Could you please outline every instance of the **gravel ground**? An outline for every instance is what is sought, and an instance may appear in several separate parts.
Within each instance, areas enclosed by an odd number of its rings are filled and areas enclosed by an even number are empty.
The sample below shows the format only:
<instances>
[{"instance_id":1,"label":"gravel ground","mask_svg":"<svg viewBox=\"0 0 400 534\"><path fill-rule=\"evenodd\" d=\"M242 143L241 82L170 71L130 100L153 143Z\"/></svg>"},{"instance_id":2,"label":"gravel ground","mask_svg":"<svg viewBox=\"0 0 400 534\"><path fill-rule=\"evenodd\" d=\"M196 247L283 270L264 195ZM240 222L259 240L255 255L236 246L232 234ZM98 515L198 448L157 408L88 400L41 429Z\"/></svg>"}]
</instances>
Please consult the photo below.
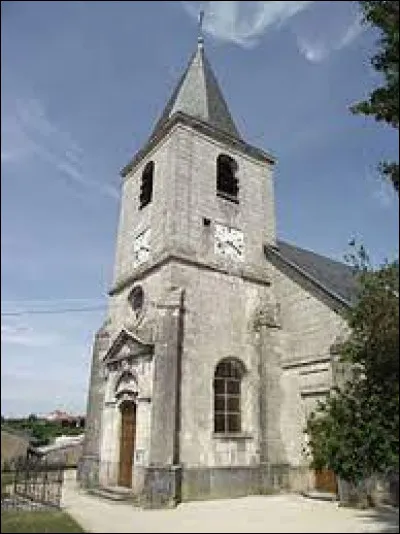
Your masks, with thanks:
<instances>
[{"instance_id":1,"label":"gravel ground","mask_svg":"<svg viewBox=\"0 0 400 534\"><path fill-rule=\"evenodd\" d=\"M217 532L308 533L370 533L399 532L399 512L392 509L361 510L339 507L337 503L310 499L297 495L250 496L242 498L192 502L180 504L177 508L165 510L140 510L128 504L111 502L101 498L87 494L78 488L75 480L70 478L65 480L62 503L64 508L89 532L100 533L146 533L155 532L162 533L183 532L200 533Z\"/></svg>"}]
</instances>

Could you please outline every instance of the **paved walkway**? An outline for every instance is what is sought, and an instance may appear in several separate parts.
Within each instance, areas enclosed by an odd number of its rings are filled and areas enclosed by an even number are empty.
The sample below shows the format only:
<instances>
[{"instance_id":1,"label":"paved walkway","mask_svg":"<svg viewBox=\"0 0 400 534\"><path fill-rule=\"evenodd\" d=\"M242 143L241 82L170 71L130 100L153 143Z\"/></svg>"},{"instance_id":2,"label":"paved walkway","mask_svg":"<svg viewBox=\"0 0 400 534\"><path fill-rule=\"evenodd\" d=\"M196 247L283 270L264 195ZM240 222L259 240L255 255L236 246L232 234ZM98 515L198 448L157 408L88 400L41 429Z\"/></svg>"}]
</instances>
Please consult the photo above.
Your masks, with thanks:
<instances>
[{"instance_id":1,"label":"paved walkway","mask_svg":"<svg viewBox=\"0 0 400 534\"><path fill-rule=\"evenodd\" d=\"M252 532L267 533L334 533L370 533L399 532L398 515L391 510L386 511L362 511L338 507L337 503L307 499L297 495L251 496L234 499L184 503L172 510L138 510L128 504L110 502L94 496L88 495L83 491L78 489L74 479L66 479L63 494L63 506L88 532L99 533L178 533L182 532L195 533L248 533Z\"/></svg>"}]
</instances>

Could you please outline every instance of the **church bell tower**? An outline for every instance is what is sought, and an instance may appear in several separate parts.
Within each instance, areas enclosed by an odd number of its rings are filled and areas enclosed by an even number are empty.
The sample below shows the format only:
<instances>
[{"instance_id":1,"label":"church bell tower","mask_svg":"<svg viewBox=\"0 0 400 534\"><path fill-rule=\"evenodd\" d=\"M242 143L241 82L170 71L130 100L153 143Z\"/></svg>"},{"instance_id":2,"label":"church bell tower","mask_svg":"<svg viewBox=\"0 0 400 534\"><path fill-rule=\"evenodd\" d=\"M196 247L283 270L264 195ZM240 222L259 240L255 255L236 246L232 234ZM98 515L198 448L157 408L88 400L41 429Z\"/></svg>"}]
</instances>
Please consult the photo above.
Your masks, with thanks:
<instances>
[{"instance_id":1,"label":"church bell tower","mask_svg":"<svg viewBox=\"0 0 400 534\"><path fill-rule=\"evenodd\" d=\"M80 468L80 479L84 485L123 486L149 503L163 504L204 496L246 494L259 478L257 470L269 460L266 445L268 438L264 415L263 350L260 345L255 318L261 304L271 301L270 280L266 267L264 245L275 245L275 218L272 174L275 158L245 142L237 129L205 53L203 39L199 38L196 49L149 138L142 148L121 171L122 187L113 284L109 292L109 308L106 322L97 334L94 346L84 456Z\"/></svg>"}]
</instances>

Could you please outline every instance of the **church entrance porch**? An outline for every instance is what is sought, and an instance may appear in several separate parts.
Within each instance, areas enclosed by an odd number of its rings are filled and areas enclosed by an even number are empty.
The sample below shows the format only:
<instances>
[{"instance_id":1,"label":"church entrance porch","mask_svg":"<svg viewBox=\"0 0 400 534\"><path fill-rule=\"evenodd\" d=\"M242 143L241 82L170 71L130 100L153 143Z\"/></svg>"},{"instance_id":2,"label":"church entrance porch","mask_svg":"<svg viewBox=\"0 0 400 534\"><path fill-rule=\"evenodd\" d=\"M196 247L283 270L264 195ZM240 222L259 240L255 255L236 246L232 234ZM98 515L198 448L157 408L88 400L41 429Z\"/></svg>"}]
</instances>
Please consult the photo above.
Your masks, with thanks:
<instances>
[{"instance_id":1,"label":"church entrance porch","mask_svg":"<svg viewBox=\"0 0 400 534\"><path fill-rule=\"evenodd\" d=\"M131 488L132 486L132 477L133 461L135 450L136 420L136 404L132 401L124 401L120 406L121 418L120 441L119 469L118 484L120 486Z\"/></svg>"},{"instance_id":2,"label":"church entrance porch","mask_svg":"<svg viewBox=\"0 0 400 534\"><path fill-rule=\"evenodd\" d=\"M154 346L139 339L135 333L122 328L119 332L114 334L113 338L101 360L103 385L103 399L101 423L98 428L100 441L99 477L98 484L103 488L115 488L124 492L128 490L132 493L140 493L143 483L143 471L148 462L150 444L153 372L153 356Z\"/></svg>"}]
</instances>

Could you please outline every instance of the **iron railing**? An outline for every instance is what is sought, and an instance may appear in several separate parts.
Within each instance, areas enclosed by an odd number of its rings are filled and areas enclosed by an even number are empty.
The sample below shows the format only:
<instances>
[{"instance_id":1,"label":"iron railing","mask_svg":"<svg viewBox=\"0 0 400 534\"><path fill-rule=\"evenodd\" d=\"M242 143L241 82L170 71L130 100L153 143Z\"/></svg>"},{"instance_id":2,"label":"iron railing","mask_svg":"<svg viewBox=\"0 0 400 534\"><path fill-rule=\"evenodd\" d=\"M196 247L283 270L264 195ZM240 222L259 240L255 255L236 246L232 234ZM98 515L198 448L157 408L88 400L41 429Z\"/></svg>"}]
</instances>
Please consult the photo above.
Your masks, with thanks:
<instances>
[{"instance_id":1,"label":"iron railing","mask_svg":"<svg viewBox=\"0 0 400 534\"><path fill-rule=\"evenodd\" d=\"M50 463L40 458L26 457L28 458L20 458L14 462L10 469L2 471L2 496L1 501L2 509L12 508L35 509L46 507L59 508L61 504L62 489L65 465L58 463Z\"/></svg>"}]
</instances>

